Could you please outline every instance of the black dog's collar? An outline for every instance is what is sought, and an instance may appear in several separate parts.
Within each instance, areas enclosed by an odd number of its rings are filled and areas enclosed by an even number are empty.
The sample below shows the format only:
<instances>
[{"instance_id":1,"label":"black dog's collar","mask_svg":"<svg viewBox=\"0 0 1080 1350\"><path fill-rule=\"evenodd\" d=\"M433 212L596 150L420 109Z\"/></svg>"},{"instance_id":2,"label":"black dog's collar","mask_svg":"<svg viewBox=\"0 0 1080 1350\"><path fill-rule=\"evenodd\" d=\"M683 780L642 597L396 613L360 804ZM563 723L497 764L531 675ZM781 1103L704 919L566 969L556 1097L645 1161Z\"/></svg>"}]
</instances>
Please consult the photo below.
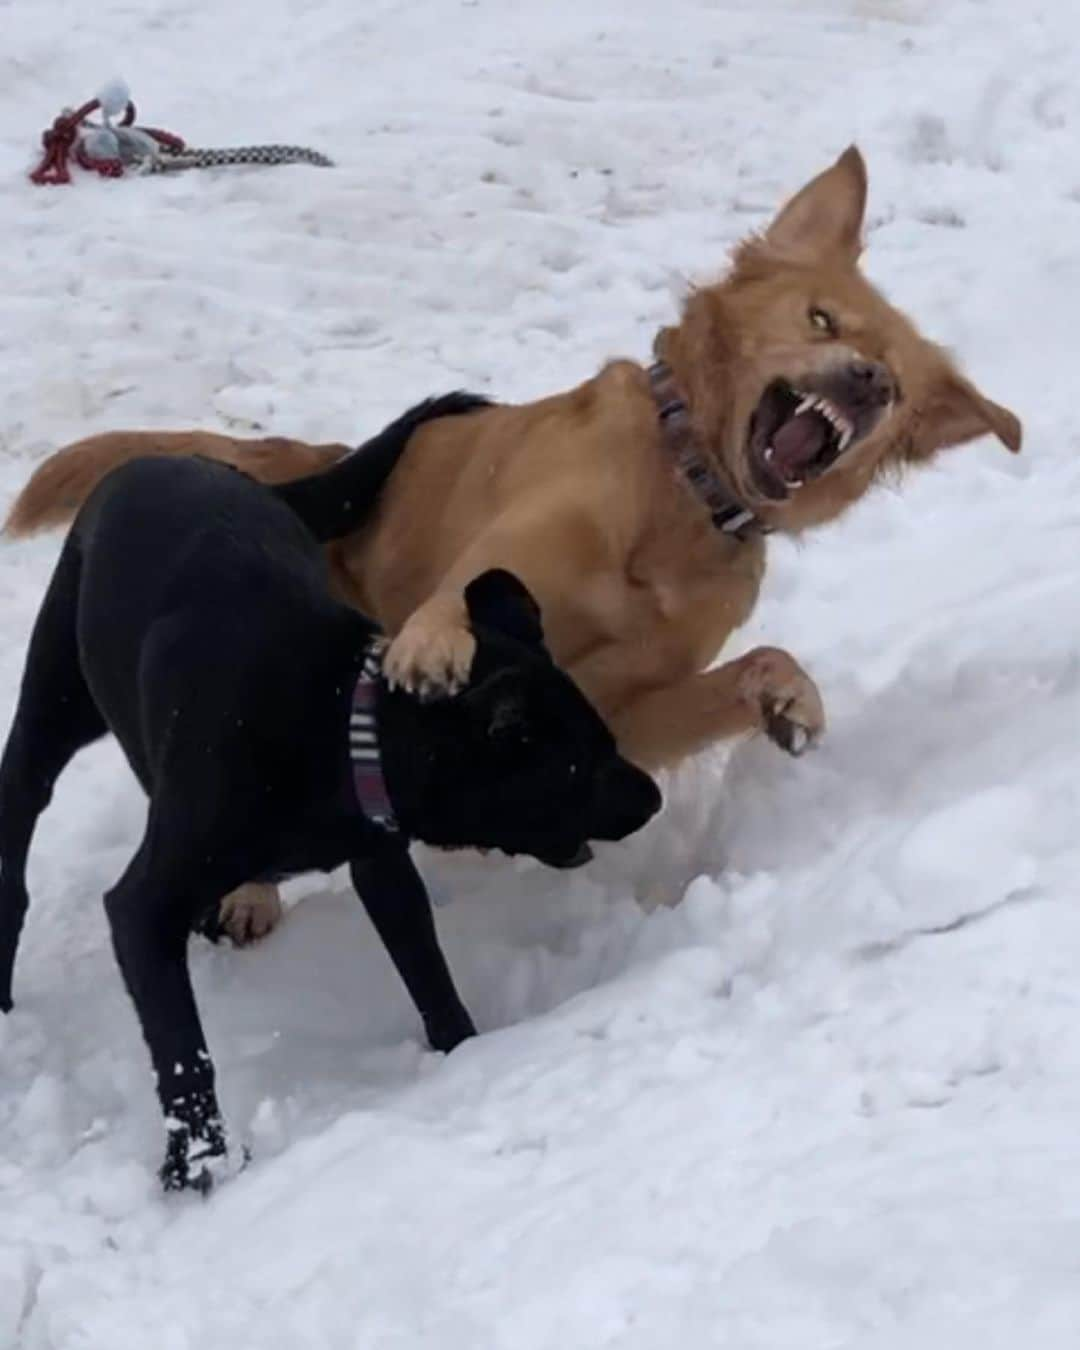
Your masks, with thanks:
<instances>
[{"instance_id":1,"label":"black dog's collar","mask_svg":"<svg viewBox=\"0 0 1080 1350\"><path fill-rule=\"evenodd\" d=\"M381 676L383 643L380 638L369 648L357 678L351 697L349 725L349 749L353 787L357 803L367 818L385 830L396 832L398 828L384 778L379 749L375 713L378 680Z\"/></svg>"},{"instance_id":2,"label":"black dog's collar","mask_svg":"<svg viewBox=\"0 0 1080 1350\"><path fill-rule=\"evenodd\" d=\"M678 390L670 367L661 360L647 368L651 389L662 431L673 452L679 471L694 493L709 511L714 527L722 533L741 539L753 532L767 533L768 529L749 508L732 496L696 449L688 407Z\"/></svg>"}]
</instances>

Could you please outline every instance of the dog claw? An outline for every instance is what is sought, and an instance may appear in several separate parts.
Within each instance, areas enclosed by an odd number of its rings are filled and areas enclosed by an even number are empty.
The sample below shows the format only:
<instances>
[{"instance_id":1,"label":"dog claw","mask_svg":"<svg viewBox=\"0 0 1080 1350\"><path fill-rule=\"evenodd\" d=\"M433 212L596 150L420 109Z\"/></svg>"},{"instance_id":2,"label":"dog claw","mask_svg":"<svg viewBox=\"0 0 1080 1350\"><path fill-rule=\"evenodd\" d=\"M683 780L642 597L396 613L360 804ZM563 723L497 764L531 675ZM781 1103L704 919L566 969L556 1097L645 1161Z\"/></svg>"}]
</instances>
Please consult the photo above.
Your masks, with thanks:
<instances>
[{"instance_id":1,"label":"dog claw","mask_svg":"<svg viewBox=\"0 0 1080 1350\"><path fill-rule=\"evenodd\" d=\"M797 756L801 755L809 744L809 735L805 728L795 725L791 725L788 735L787 749L792 755Z\"/></svg>"},{"instance_id":2,"label":"dog claw","mask_svg":"<svg viewBox=\"0 0 1080 1350\"><path fill-rule=\"evenodd\" d=\"M455 670L448 669L434 677L420 676L411 690L422 702L431 702L453 697L461 692L465 684Z\"/></svg>"},{"instance_id":3,"label":"dog claw","mask_svg":"<svg viewBox=\"0 0 1080 1350\"><path fill-rule=\"evenodd\" d=\"M208 1198L213 1188L214 1182L212 1174L209 1168L203 1167L194 1178L188 1180L187 1188L196 1192L204 1199Z\"/></svg>"},{"instance_id":4,"label":"dog claw","mask_svg":"<svg viewBox=\"0 0 1080 1350\"><path fill-rule=\"evenodd\" d=\"M764 716L764 727L767 737L793 757L800 757L818 744L819 736L813 730L787 716L785 711L774 709L766 709Z\"/></svg>"},{"instance_id":5,"label":"dog claw","mask_svg":"<svg viewBox=\"0 0 1080 1350\"><path fill-rule=\"evenodd\" d=\"M788 654L777 649L760 648L742 658L741 695L746 701L756 704L760 727L773 742L793 757L801 756L818 742L825 728L825 717L819 693L809 677Z\"/></svg>"},{"instance_id":6,"label":"dog claw","mask_svg":"<svg viewBox=\"0 0 1080 1350\"><path fill-rule=\"evenodd\" d=\"M475 648L475 640L469 630L456 620L432 625L430 618L419 624L415 615L391 643L384 661L384 674L389 684L422 699L445 698L459 692L467 682Z\"/></svg>"}]
</instances>

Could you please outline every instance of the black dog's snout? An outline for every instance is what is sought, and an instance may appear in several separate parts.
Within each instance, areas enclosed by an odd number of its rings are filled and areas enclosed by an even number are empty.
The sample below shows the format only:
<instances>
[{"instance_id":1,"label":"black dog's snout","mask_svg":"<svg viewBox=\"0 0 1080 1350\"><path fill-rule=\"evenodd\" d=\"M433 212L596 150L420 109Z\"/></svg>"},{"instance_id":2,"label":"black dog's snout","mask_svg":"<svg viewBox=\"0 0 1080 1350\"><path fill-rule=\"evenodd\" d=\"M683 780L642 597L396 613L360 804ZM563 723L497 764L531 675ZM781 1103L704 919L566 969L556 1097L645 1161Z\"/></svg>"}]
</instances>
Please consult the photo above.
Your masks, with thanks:
<instances>
[{"instance_id":1,"label":"black dog's snout","mask_svg":"<svg viewBox=\"0 0 1080 1350\"><path fill-rule=\"evenodd\" d=\"M621 763L608 770L601 783L597 802L599 818L595 837L613 840L620 840L637 831L661 808L662 800L658 787L649 775L629 764Z\"/></svg>"},{"instance_id":2,"label":"black dog's snout","mask_svg":"<svg viewBox=\"0 0 1080 1350\"><path fill-rule=\"evenodd\" d=\"M854 406L864 408L876 408L884 406L897 397L897 385L889 369L879 361L855 360L849 364L845 372L850 401Z\"/></svg>"}]
</instances>

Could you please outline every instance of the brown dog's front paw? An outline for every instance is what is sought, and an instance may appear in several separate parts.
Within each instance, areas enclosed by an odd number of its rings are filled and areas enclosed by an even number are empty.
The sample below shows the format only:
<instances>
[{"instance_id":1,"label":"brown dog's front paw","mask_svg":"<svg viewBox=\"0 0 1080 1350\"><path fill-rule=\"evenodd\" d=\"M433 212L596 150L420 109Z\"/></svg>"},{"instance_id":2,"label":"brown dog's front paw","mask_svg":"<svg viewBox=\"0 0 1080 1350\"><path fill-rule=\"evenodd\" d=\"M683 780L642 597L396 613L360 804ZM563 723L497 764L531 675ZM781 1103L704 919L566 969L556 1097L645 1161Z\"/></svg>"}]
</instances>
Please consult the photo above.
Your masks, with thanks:
<instances>
[{"instance_id":1,"label":"brown dog's front paw","mask_svg":"<svg viewBox=\"0 0 1080 1350\"><path fill-rule=\"evenodd\" d=\"M457 607L449 613L443 606L426 606L413 615L390 645L384 657L383 670L389 684L426 697L456 693L467 683L476 647L475 640Z\"/></svg>"},{"instance_id":2,"label":"brown dog's front paw","mask_svg":"<svg viewBox=\"0 0 1080 1350\"><path fill-rule=\"evenodd\" d=\"M776 648L757 648L741 659L742 669L738 682L738 696L754 709L761 728L772 741L793 756L799 756L818 742L825 730L825 713L820 693L810 677L788 653Z\"/></svg>"},{"instance_id":3,"label":"brown dog's front paw","mask_svg":"<svg viewBox=\"0 0 1080 1350\"><path fill-rule=\"evenodd\" d=\"M277 926L282 916L282 906L277 886L267 883L246 883L228 894L221 902L219 914L220 926L236 946L246 946L263 938Z\"/></svg>"}]
</instances>

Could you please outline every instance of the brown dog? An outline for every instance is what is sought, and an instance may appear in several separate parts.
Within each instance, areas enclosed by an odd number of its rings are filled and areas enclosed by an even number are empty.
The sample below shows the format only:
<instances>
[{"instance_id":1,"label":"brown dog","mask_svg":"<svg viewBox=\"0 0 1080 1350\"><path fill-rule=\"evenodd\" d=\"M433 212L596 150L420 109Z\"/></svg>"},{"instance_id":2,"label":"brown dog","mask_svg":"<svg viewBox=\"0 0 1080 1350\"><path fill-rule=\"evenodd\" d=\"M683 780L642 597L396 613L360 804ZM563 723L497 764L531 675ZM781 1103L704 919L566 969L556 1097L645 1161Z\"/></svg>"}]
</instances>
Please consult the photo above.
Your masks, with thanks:
<instances>
[{"instance_id":1,"label":"brown dog","mask_svg":"<svg viewBox=\"0 0 1080 1350\"><path fill-rule=\"evenodd\" d=\"M763 234L740 245L725 279L692 292L677 324L658 333L653 368L618 360L572 391L524 406L499 406L421 427L387 489L374 526L332 549L333 574L341 591L395 634L386 667L403 684L453 685L467 671L472 652L463 599L464 585L491 566L519 574L541 603L551 650L614 728L622 751L648 769L670 765L717 740L762 728L789 752L800 753L825 728L822 703L813 682L789 654L763 647L715 669L705 669L754 607L765 566L764 531L801 531L839 515L887 471L988 433L1019 451L1022 428L1013 413L986 398L860 275L857 264L866 195L865 163L854 146L790 200ZM209 433L121 432L94 436L62 450L41 465L13 506L6 528L17 535L67 519L106 470L134 455L200 453L233 462L268 482L284 481L330 464L347 448L277 439L244 441Z\"/></svg>"}]
</instances>

